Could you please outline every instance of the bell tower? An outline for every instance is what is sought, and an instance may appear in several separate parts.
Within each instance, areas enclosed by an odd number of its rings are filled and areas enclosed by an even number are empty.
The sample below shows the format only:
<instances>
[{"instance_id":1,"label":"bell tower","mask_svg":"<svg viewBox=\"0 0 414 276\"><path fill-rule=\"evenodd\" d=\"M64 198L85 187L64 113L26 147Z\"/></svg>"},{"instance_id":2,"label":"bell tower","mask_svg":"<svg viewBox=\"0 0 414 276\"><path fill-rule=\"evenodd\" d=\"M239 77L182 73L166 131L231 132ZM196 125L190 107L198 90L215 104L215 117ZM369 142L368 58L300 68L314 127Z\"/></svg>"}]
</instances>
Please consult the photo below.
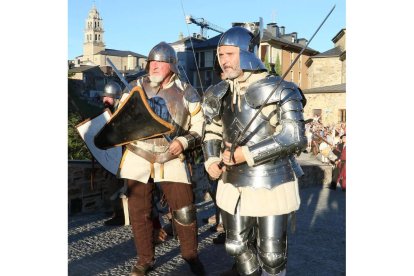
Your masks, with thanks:
<instances>
[{"instance_id":1,"label":"bell tower","mask_svg":"<svg viewBox=\"0 0 414 276\"><path fill-rule=\"evenodd\" d=\"M89 60L93 62L93 55L105 49L104 38L103 20L100 18L99 14L94 3L93 6L89 12L88 17L86 21L84 33L83 54L83 61L85 62Z\"/></svg>"}]
</instances>

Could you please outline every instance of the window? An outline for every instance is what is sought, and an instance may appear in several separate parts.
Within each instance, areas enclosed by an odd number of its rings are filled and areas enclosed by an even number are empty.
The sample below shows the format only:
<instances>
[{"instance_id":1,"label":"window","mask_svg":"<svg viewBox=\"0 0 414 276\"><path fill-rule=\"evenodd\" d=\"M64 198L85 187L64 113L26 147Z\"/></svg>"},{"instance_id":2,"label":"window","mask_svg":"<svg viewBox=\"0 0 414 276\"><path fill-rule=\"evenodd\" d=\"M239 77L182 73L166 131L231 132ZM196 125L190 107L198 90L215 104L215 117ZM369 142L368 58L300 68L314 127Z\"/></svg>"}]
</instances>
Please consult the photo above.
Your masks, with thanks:
<instances>
[{"instance_id":1,"label":"window","mask_svg":"<svg viewBox=\"0 0 414 276\"><path fill-rule=\"evenodd\" d=\"M294 57L294 53L292 52L290 52L290 61L292 64Z\"/></svg>"},{"instance_id":2,"label":"window","mask_svg":"<svg viewBox=\"0 0 414 276\"><path fill-rule=\"evenodd\" d=\"M292 70L290 71L291 77L291 82L293 82L294 76L294 71Z\"/></svg>"},{"instance_id":3,"label":"window","mask_svg":"<svg viewBox=\"0 0 414 276\"><path fill-rule=\"evenodd\" d=\"M95 42L97 39L97 34L95 34Z\"/></svg>"},{"instance_id":4,"label":"window","mask_svg":"<svg viewBox=\"0 0 414 276\"><path fill-rule=\"evenodd\" d=\"M200 60L199 67L201 68L205 67L205 52L200 52L200 57L199 62Z\"/></svg>"},{"instance_id":5,"label":"window","mask_svg":"<svg viewBox=\"0 0 414 276\"><path fill-rule=\"evenodd\" d=\"M298 85L300 88L301 84L301 72L298 72Z\"/></svg>"},{"instance_id":6,"label":"window","mask_svg":"<svg viewBox=\"0 0 414 276\"><path fill-rule=\"evenodd\" d=\"M212 79L213 75L211 74L214 72L210 71L205 71L205 80L204 82L206 87L210 86L212 83Z\"/></svg>"},{"instance_id":7,"label":"window","mask_svg":"<svg viewBox=\"0 0 414 276\"><path fill-rule=\"evenodd\" d=\"M94 22L94 26L96 29L96 22Z\"/></svg>"},{"instance_id":8,"label":"window","mask_svg":"<svg viewBox=\"0 0 414 276\"><path fill-rule=\"evenodd\" d=\"M302 67L302 54L299 58L299 71Z\"/></svg>"},{"instance_id":9,"label":"window","mask_svg":"<svg viewBox=\"0 0 414 276\"><path fill-rule=\"evenodd\" d=\"M213 67L214 57L213 51L208 51L210 52L205 52L205 67Z\"/></svg>"},{"instance_id":10,"label":"window","mask_svg":"<svg viewBox=\"0 0 414 276\"><path fill-rule=\"evenodd\" d=\"M198 86L198 76L197 71L193 71L193 84L194 88L197 88Z\"/></svg>"},{"instance_id":11,"label":"window","mask_svg":"<svg viewBox=\"0 0 414 276\"><path fill-rule=\"evenodd\" d=\"M260 49L261 51L260 50L261 56L261 60L265 60L266 59L266 55L269 55L269 46L267 45L263 46L262 45Z\"/></svg>"},{"instance_id":12,"label":"window","mask_svg":"<svg viewBox=\"0 0 414 276\"><path fill-rule=\"evenodd\" d=\"M338 112L338 122L346 122L346 109L339 109Z\"/></svg>"}]
</instances>

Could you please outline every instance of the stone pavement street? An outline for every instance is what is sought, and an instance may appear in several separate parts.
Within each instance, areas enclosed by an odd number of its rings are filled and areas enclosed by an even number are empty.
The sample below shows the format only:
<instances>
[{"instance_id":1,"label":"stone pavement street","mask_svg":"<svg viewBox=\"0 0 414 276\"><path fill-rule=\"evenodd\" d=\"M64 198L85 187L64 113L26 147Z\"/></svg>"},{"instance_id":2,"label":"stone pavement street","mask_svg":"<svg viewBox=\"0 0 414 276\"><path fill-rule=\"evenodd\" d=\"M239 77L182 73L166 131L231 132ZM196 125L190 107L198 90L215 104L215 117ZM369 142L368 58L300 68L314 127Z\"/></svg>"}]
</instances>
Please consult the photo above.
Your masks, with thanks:
<instances>
[{"instance_id":1,"label":"stone pavement street","mask_svg":"<svg viewBox=\"0 0 414 276\"><path fill-rule=\"evenodd\" d=\"M328 276L345 275L345 194L339 188L335 191L317 185L300 190L301 200L301 206L296 215L296 232L288 234L288 266L287 273L294 276L309 275ZM69 216L68 243L68 275L77 275L81 276L94 275L129 275L131 267L136 261L135 249L132 238L131 226L104 226L104 221L109 218L102 213L93 213ZM207 275L218 275L232 266L232 259L226 254L224 245L216 245L211 241L217 234L209 230L210 225L202 223L202 219L211 216L214 212L214 204L210 201L198 204L197 213L199 229L199 250L200 258L206 267ZM162 244L156 246L156 262L155 269L147 275L192 275L187 265L181 257L178 242L171 238Z\"/></svg>"}]
</instances>

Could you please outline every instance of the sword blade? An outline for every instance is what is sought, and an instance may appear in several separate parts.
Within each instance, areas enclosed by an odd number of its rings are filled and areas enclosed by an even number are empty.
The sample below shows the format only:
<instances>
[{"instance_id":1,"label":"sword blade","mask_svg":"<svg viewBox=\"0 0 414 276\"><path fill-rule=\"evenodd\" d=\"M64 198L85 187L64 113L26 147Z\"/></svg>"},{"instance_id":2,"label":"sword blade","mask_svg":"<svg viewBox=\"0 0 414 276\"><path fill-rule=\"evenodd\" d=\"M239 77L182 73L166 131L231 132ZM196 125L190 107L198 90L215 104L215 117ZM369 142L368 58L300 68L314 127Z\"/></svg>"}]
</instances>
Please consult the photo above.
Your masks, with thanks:
<instances>
[{"instance_id":1,"label":"sword blade","mask_svg":"<svg viewBox=\"0 0 414 276\"><path fill-rule=\"evenodd\" d=\"M127 88L129 91L129 93L132 89L132 86L127 82L120 72L108 57L106 59L107 61L115 72L118 77L121 81Z\"/></svg>"}]
</instances>

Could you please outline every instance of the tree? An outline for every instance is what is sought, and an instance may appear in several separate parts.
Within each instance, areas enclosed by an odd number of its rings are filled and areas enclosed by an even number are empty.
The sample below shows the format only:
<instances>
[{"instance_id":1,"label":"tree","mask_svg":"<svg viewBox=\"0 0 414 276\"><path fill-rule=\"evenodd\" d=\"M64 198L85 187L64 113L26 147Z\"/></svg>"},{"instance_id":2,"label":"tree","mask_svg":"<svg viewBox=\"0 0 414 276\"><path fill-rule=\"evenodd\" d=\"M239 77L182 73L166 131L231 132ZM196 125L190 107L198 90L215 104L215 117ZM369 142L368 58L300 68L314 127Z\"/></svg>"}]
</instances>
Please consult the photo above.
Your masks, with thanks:
<instances>
[{"instance_id":1,"label":"tree","mask_svg":"<svg viewBox=\"0 0 414 276\"><path fill-rule=\"evenodd\" d=\"M81 116L76 113L69 113L68 122L68 156L69 160L90 160L93 158L92 157L84 142L77 131L75 126L78 124L82 121Z\"/></svg>"},{"instance_id":2,"label":"tree","mask_svg":"<svg viewBox=\"0 0 414 276\"><path fill-rule=\"evenodd\" d=\"M268 72L271 72L272 70L272 69L269 62L267 53L265 56L265 63L264 61L265 65L265 66Z\"/></svg>"},{"instance_id":3,"label":"tree","mask_svg":"<svg viewBox=\"0 0 414 276\"><path fill-rule=\"evenodd\" d=\"M277 54L275 65L275 69L276 75L277 73L280 77L282 74L281 65L279 55Z\"/></svg>"}]
</instances>

